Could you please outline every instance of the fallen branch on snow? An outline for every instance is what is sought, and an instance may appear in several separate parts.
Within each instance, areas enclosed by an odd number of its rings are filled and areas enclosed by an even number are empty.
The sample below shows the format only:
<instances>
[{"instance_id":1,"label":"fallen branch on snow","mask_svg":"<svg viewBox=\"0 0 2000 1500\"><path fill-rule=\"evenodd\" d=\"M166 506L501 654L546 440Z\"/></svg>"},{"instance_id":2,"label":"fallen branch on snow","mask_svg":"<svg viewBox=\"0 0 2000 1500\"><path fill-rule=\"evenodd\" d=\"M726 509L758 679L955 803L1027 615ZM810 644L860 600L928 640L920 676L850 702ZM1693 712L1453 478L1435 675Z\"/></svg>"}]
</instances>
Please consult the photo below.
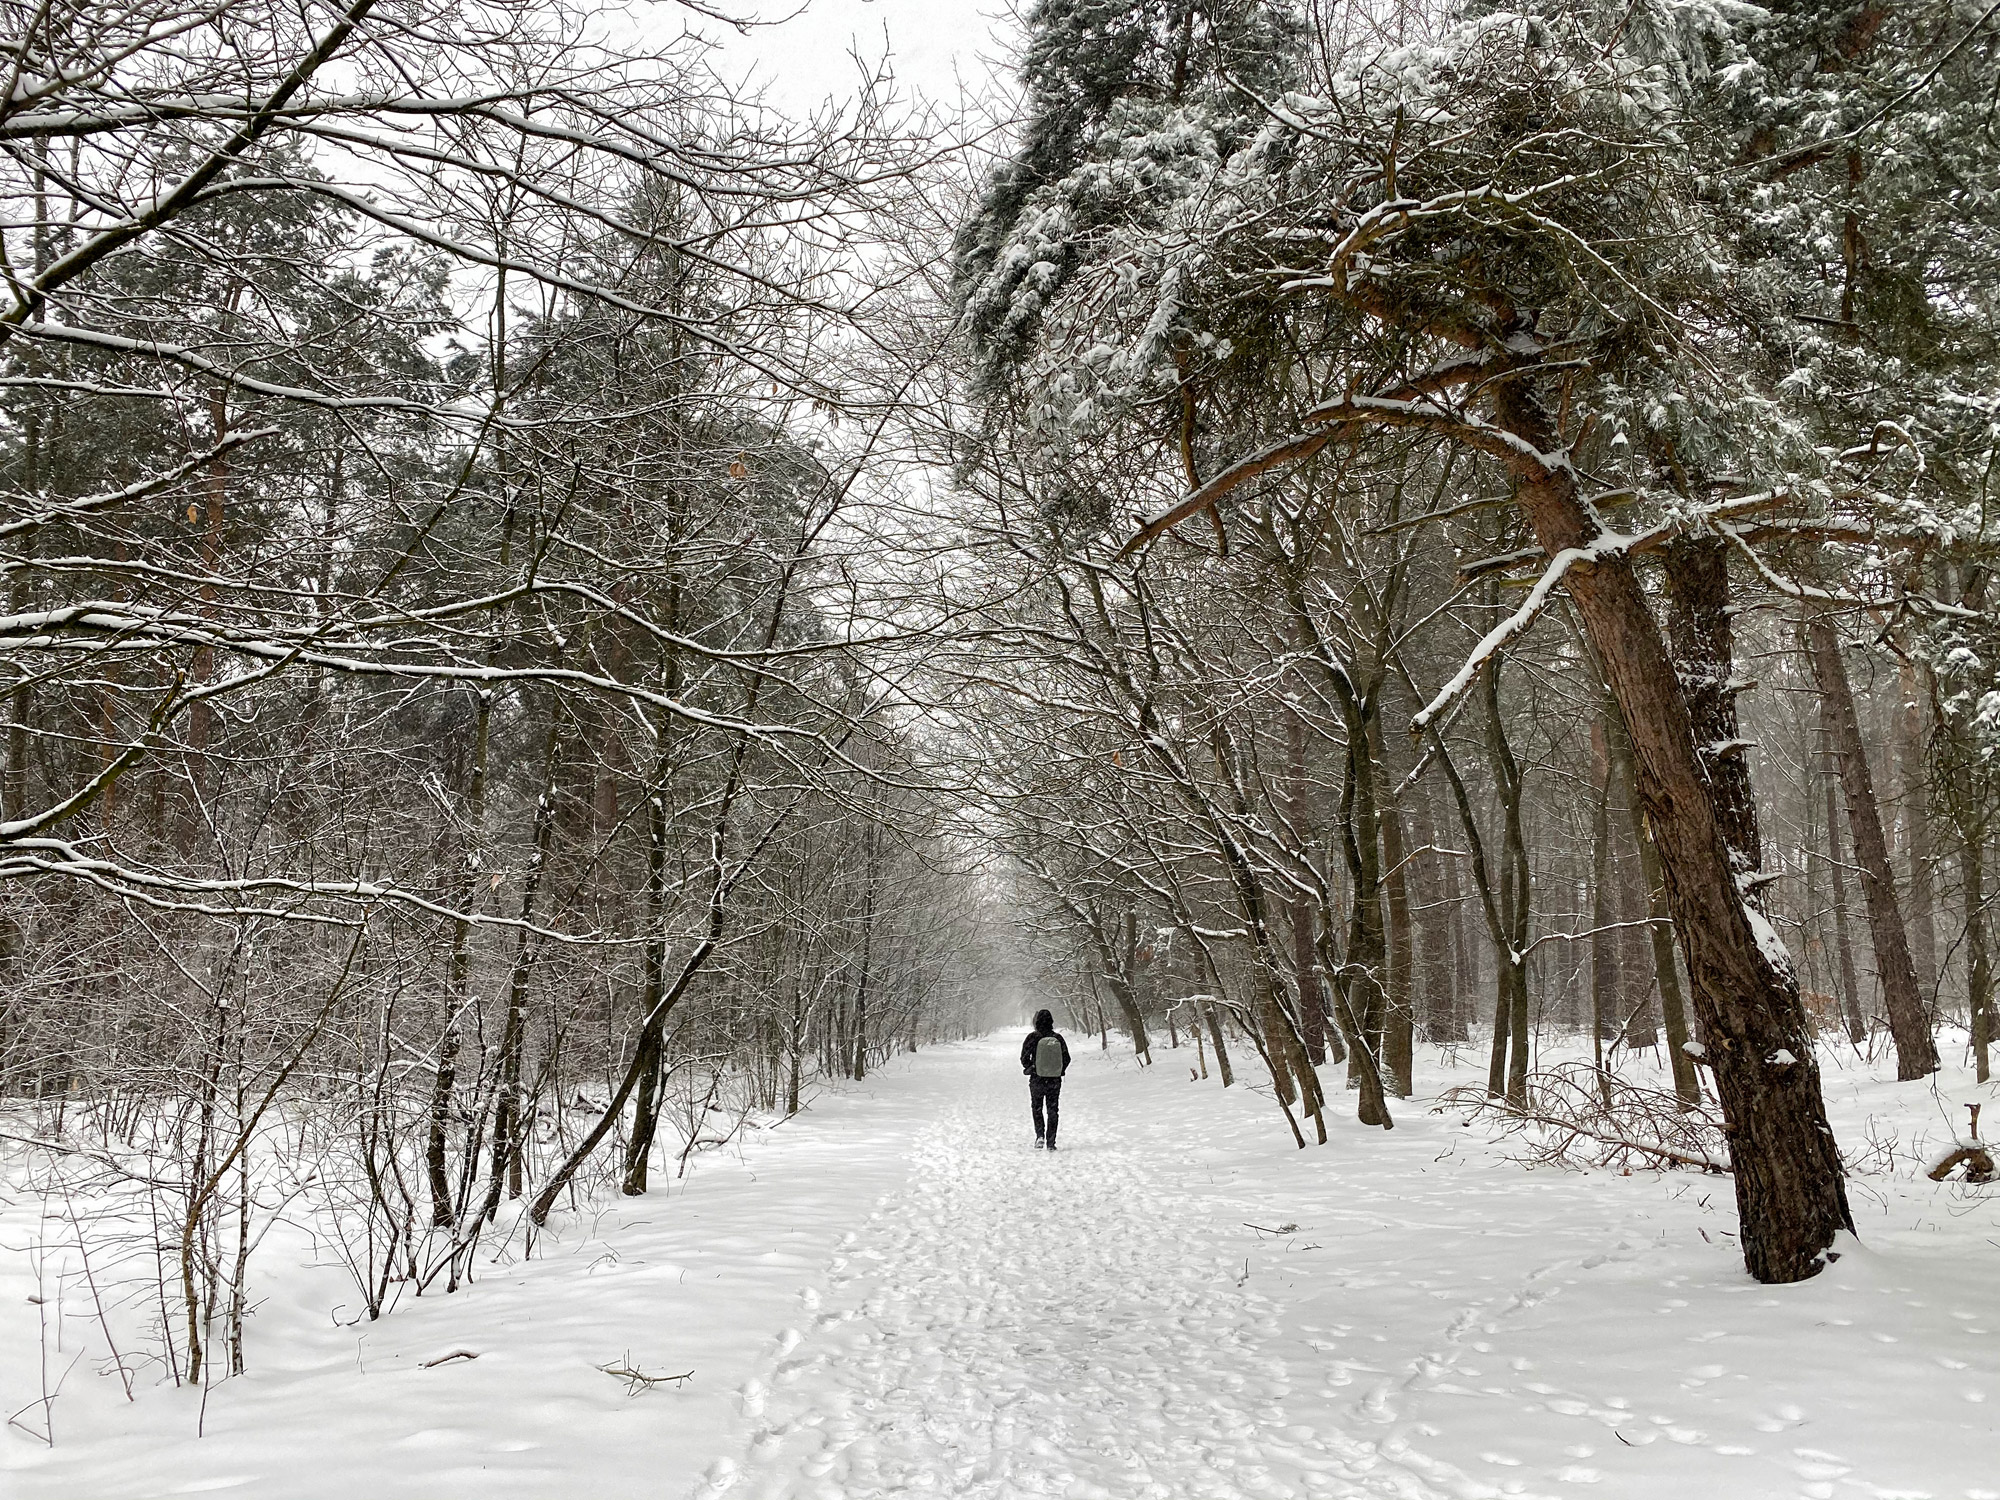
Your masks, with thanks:
<instances>
[{"instance_id":1,"label":"fallen branch on snow","mask_svg":"<svg viewBox=\"0 0 2000 1500\"><path fill-rule=\"evenodd\" d=\"M1720 1122L1704 1108L1685 1109L1672 1093L1638 1085L1579 1060L1529 1074L1526 1103L1517 1107L1472 1086L1444 1094L1438 1107L1469 1110L1468 1120L1482 1117L1525 1145L1530 1160L1571 1167L1671 1167L1728 1175L1732 1169Z\"/></svg>"},{"instance_id":2,"label":"fallen branch on snow","mask_svg":"<svg viewBox=\"0 0 2000 1500\"><path fill-rule=\"evenodd\" d=\"M606 1373L627 1381L628 1395L635 1396L662 1384L684 1382L692 1378L693 1370L677 1374L660 1376L648 1375L632 1363L628 1354L623 1365L608 1365L598 1367Z\"/></svg>"}]
</instances>

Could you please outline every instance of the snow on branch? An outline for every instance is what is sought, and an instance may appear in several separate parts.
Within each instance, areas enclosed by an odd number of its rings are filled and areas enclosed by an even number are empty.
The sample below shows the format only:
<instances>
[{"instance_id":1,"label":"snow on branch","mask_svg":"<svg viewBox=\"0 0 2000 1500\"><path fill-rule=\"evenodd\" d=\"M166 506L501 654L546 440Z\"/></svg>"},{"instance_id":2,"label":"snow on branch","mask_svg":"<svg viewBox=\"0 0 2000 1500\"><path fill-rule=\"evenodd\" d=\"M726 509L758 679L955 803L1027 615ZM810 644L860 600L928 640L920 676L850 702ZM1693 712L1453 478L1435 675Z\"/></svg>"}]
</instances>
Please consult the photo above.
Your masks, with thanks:
<instances>
[{"instance_id":1,"label":"snow on branch","mask_svg":"<svg viewBox=\"0 0 2000 1500\"><path fill-rule=\"evenodd\" d=\"M1898 603L1917 607L1943 617L1970 620L1984 620L1982 612L1946 602L1915 591L1908 592L1895 599L1873 599L1801 583L1785 578L1772 569L1736 528L1718 523L1712 529L1739 549L1766 584L1778 593L1797 600L1831 606L1867 610L1881 609Z\"/></svg>"},{"instance_id":2,"label":"snow on branch","mask_svg":"<svg viewBox=\"0 0 2000 1500\"><path fill-rule=\"evenodd\" d=\"M1411 721L1413 730L1423 730L1471 686L1481 668L1511 640L1532 625L1569 569L1577 564L1590 565L1623 554L1631 546L1631 537L1606 531L1586 547L1565 549L1552 559L1519 608L1486 634L1454 675Z\"/></svg>"},{"instance_id":3,"label":"snow on branch","mask_svg":"<svg viewBox=\"0 0 2000 1500\"><path fill-rule=\"evenodd\" d=\"M1227 468L1160 515L1144 523L1116 554L1121 562L1185 520L1217 503L1221 498L1275 468L1312 456L1333 439L1333 431L1291 436Z\"/></svg>"},{"instance_id":4,"label":"snow on branch","mask_svg":"<svg viewBox=\"0 0 2000 1500\"><path fill-rule=\"evenodd\" d=\"M231 434L219 443L170 470L115 490L68 501L44 501L40 510L0 526L0 539L9 538L59 520L73 521L150 497L205 469L217 459L242 446L277 433L279 428L267 426Z\"/></svg>"},{"instance_id":5,"label":"snow on branch","mask_svg":"<svg viewBox=\"0 0 2000 1500\"><path fill-rule=\"evenodd\" d=\"M372 909L386 905L406 908L443 920L518 932L566 946L636 946L650 940L644 935L577 933L436 900L399 886L363 880L324 881L274 876L202 878L170 874L92 855L70 841L53 838L10 839L5 857L0 857L0 882L50 876L77 878L118 897L160 910L223 918L262 918L352 929L366 920ZM327 911L314 904L329 901L339 910Z\"/></svg>"}]
</instances>

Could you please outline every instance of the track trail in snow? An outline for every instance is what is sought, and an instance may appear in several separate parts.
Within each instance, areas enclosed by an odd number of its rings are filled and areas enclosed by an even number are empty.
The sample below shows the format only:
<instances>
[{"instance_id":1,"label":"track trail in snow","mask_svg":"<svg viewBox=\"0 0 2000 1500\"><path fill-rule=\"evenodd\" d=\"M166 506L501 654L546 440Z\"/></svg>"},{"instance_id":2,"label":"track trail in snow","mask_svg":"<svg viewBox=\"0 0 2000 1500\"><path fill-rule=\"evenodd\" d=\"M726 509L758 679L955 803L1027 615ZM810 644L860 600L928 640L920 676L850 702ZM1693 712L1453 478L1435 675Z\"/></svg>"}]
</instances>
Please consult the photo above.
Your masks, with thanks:
<instances>
[{"instance_id":1,"label":"track trail in snow","mask_svg":"<svg viewBox=\"0 0 2000 1500\"><path fill-rule=\"evenodd\" d=\"M1209 1232L1203 1212L1154 1165L1159 1144L1101 1128L1087 1090L1066 1091L1068 1147L1050 1157L1029 1147L1025 1092L1002 1053L981 1048L940 1082L939 1105L910 1142L911 1174L841 1245L825 1293L806 1291L799 1325L781 1335L773 1360L742 1394L752 1433L745 1454L718 1462L695 1492L699 1500L848 1500L924 1494L987 1500L1063 1495L1078 1500L1267 1500L1320 1494L1420 1499L1463 1492L1449 1465L1429 1465L1384 1432L1384 1414L1356 1411L1353 1391L1331 1388L1303 1330L1289 1330Z\"/></svg>"}]
</instances>

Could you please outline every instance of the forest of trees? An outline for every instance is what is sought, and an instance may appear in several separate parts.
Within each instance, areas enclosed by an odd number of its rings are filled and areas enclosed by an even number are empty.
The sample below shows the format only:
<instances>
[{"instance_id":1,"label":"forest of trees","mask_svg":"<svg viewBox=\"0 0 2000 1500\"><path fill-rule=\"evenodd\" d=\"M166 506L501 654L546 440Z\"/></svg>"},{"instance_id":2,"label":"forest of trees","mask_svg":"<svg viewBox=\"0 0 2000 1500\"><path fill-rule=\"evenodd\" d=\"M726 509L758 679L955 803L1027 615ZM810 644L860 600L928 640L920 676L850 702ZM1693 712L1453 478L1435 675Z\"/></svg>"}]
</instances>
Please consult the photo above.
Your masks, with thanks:
<instances>
[{"instance_id":1,"label":"forest of trees","mask_svg":"<svg viewBox=\"0 0 2000 1500\"><path fill-rule=\"evenodd\" d=\"M275 1215L315 1214L371 1313L475 1274L484 1237L525 1236L598 1192L645 1193L650 1175L903 1049L984 1031L1032 997L1147 1059L1270 1090L1301 1147L1340 1113L1391 1128L1424 1047L1478 1057L1495 1109L1529 1119L1555 1095L1543 1045L1580 1039L1608 1115L1621 1069L1664 1078L1661 1141L1693 1119L1732 1171L1752 1275L1801 1280L1851 1221L1813 1043L1882 1055L1913 1082L1969 1055L1983 1082L1993 1035L1988 881L2000 717L1993 505L2000 440L2000 18L1953 0L1737 8L1704 0L1549 0L1520 10L1408 0L1039 0L1022 14L1018 110L1003 131L896 96L886 69L807 123L731 92L691 37L644 45L616 13L507 1L7 0L1 327L0 1127L51 1188L94 1184L84 1234L154 1279L175 1378L240 1370L252 1251Z\"/></svg>"}]
</instances>

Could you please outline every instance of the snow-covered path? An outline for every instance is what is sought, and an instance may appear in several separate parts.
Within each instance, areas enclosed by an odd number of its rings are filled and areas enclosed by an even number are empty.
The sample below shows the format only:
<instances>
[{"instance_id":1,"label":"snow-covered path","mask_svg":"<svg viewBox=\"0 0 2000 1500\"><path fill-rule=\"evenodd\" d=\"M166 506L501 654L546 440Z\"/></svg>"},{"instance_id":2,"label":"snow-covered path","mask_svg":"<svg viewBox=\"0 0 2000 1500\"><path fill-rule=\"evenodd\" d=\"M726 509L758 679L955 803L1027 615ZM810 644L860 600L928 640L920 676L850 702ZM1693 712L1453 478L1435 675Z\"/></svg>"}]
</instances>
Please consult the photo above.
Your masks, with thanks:
<instances>
[{"instance_id":1,"label":"snow-covered path","mask_svg":"<svg viewBox=\"0 0 2000 1500\"><path fill-rule=\"evenodd\" d=\"M784 1336L787 1352L745 1398L760 1422L744 1462L722 1461L707 1494L738 1489L757 1500L933 1494L988 1500L1046 1496L1234 1500L1296 1491L1404 1496L1436 1493L1340 1430L1338 1408L1295 1385L1278 1308L1247 1284L1248 1264L1232 1265L1203 1206L1171 1185L1161 1167L1180 1155L1122 1109L1113 1134L1086 1089L1071 1092L1072 1146L1051 1156L1030 1149L1019 1077L996 1054L919 1130L910 1180L847 1238L812 1323Z\"/></svg>"},{"instance_id":2,"label":"snow-covered path","mask_svg":"<svg viewBox=\"0 0 2000 1500\"><path fill-rule=\"evenodd\" d=\"M1389 1135L1338 1119L1329 1144L1295 1151L1268 1093L1191 1079L1192 1052L1161 1047L1153 1069L1079 1038L1057 1156L1034 1153L1013 1036L926 1049L698 1161L688 1177L560 1219L527 1259L509 1254L460 1294L409 1299L380 1322L355 1321L346 1277L307 1234L262 1251L246 1375L199 1393L144 1379L129 1405L94 1338L88 1289L79 1277L30 1271L40 1205L0 1177L0 1404L33 1404L45 1366L58 1376L53 1449L12 1428L0 1440L0 1491L10 1500L142 1500L201 1492L301 1500L882 1500L888 1497L1354 1500L1686 1500L2000 1500L1992 1456L2000 1394L2000 1191L1924 1182L1920 1160L1971 1098L2000 1099L1953 1073L1936 1093L1829 1059L1829 1104L1844 1145L1873 1144L1871 1169L1850 1181L1863 1239L1829 1272L1796 1288L1758 1287L1742 1273L1727 1181L1684 1174L1529 1171L1453 1114L1406 1101ZM1478 1062L1426 1049L1425 1093L1479 1077ZM695 1374L685 1385L633 1394L605 1366Z\"/></svg>"},{"instance_id":3,"label":"snow-covered path","mask_svg":"<svg viewBox=\"0 0 2000 1500\"><path fill-rule=\"evenodd\" d=\"M1268 1096L1189 1085L1184 1052L1147 1071L1085 1051L1066 1094L1065 1150L1050 1158L1032 1151L1011 1037L952 1050L910 1078L910 1176L862 1216L742 1394L740 1445L710 1468L697 1500L854 1500L903 1495L1232 1500L1620 1495L1987 1497L1988 1393L2000 1395L1983 1256L1966 1259L1971 1221L1995 1227L1995 1201L1953 1199L1926 1184L1875 1199L1869 1246L1803 1288L1760 1288L1741 1274L1725 1183L1685 1176L1525 1173L1483 1142L1461 1143L1455 1120L1408 1107L1389 1137L1348 1126L1325 1150L1290 1151ZM1953 1220L1952 1254L1935 1234Z\"/></svg>"}]
</instances>

